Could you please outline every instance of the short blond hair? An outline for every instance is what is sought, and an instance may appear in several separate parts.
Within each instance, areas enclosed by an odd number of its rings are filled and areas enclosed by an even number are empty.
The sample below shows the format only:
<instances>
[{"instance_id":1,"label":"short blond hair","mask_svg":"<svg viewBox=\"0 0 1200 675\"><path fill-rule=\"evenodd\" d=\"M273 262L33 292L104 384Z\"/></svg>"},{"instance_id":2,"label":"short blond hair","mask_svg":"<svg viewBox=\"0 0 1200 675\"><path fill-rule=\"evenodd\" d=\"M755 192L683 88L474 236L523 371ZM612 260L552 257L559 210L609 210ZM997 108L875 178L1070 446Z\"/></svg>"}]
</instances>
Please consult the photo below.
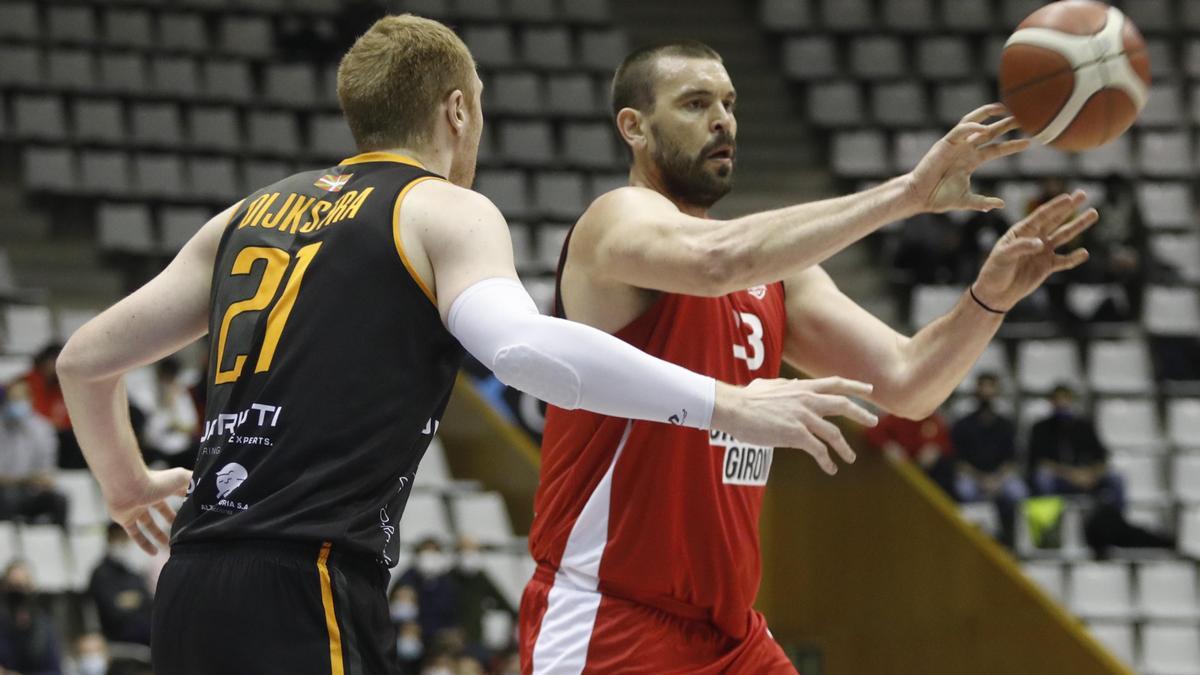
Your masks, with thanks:
<instances>
[{"instance_id":1,"label":"short blond hair","mask_svg":"<svg viewBox=\"0 0 1200 675\"><path fill-rule=\"evenodd\" d=\"M429 140L434 116L440 102L447 94L457 89L469 94L476 65L467 47L453 31L442 23L408 14L381 18L358 39L341 60L337 75L337 92L342 109L358 148L362 152L423 144ZM468 94L468 106L473 101Z\"/></svg>"}]
</instances>

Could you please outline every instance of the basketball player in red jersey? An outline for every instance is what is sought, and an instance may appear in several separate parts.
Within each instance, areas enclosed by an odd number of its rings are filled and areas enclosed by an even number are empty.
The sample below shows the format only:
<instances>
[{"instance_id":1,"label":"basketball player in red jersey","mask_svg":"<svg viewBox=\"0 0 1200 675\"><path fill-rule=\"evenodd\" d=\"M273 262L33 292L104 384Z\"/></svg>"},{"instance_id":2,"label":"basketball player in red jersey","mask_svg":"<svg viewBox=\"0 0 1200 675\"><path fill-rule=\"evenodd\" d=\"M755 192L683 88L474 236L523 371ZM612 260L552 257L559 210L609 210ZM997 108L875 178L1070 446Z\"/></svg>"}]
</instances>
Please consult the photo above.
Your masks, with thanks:
<instances>
[{"instance_id":1,"label":"basketball player in red jersey","mask_svg":"<svg viewBox=\"0 0 1200 675\"><path fill-rule=\"evenodd\" d=\"M628 56L613 78L613 109L618 130L632 153L630 185L600 196L581 217L563 248L557 313L611 333L655 356L735 384L777 376L783 359L814 376L840 376L873 384L872 403L897 414L920 419L936 408L964 377L1003 321L1003 313L1054 273L1086 261L1083 249L1060 256L1053 251L1097 220L1094 209L1062 224L1083 203L1083 193L1059 196L1013 227L998 241L972 287L951 311L910 337L898 334L843 295L818 263L885 224L925 211L988 210L1002 206L1001 200L971 193L970 176L977 165L1027 148L1028 140L1003 140L1017 126L1001 105L988 105L969 114L930 150L913 171L858 194L727 220L709 219L706 211L731 188L736 145L735 90L718 54L704 45L687 41L643 49ZM795 673L753 605L760 578L758 518L773 451L720 432L706 432L552 407L546 418L541 476L529 546L539 569L524 593L521 610L521 648L524 673ZM805 448L829 472L835 469L819 439L833 435L828 422L815 419Z\"/></svg>"}]
</instances>

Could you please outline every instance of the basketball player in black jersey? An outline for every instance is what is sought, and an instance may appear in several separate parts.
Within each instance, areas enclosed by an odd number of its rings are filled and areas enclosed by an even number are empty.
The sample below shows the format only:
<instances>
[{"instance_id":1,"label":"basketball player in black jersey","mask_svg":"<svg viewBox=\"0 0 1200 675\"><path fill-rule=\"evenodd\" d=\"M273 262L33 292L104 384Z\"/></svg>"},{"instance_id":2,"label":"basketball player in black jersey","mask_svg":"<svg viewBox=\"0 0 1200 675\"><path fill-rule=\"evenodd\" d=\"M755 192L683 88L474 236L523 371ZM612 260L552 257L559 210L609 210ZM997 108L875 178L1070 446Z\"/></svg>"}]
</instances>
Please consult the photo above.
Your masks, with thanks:
<instances>
[{"instance_id":1,"label":"basketball player in black jersey","mask_svg":"<svg viewBox=\"0 0 1200 675\"><path fill-rule=\"evenodd\" d=\"M516 279L506 223L489 200L470 190L482 124L479 80L467 47L442 24L406 15L379 20L346 54L338 71L338 94L360 153L333 167L302 173L256 191L207 222L159 276L76 332L59 357L59 372L76 431L114 519L149 553L170 540L171 557L159 578L152 650L157 674L386 673L395 670L394 639L384 589L400 545L395 533L421 458L439 424L465 348L493 370L503 381L562 407L583 407L611 415L723 430L759 445L799 447L821 437L823 450L854 460L844 438L821 418L840 414L870 425L875 418L845 397L868 395L871 386L838 378L805 381L765 380L734 388L654 359L597 330L540 315ZM195 472L147 470L130 426L122 374L173 353L206 333L211 335L207 411ZM187 494L177 516L164 499Z\"/></svg>"}]
</instances>

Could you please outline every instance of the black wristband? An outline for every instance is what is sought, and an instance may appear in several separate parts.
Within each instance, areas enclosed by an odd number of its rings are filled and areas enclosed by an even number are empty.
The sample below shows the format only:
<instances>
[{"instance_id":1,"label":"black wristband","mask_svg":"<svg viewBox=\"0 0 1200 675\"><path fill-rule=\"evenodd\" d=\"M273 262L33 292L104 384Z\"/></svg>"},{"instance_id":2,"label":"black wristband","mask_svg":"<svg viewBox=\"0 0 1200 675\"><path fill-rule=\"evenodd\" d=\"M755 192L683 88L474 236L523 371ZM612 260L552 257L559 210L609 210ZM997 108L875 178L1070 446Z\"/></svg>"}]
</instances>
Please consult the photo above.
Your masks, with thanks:
<instances>
[{"instance_id":1,"label":"black wristband","mask_svg":"<svg viewBox=\"0 0 1200 675\"><path fill-rule=\"evenodd\" d=\"M973 300L982 308L988 312L1001 315L1006 314L1006 311L997 310L982 302L976 295L973 288L973 284L969 286L969 292Z\"/></svg>"}]
</instances>

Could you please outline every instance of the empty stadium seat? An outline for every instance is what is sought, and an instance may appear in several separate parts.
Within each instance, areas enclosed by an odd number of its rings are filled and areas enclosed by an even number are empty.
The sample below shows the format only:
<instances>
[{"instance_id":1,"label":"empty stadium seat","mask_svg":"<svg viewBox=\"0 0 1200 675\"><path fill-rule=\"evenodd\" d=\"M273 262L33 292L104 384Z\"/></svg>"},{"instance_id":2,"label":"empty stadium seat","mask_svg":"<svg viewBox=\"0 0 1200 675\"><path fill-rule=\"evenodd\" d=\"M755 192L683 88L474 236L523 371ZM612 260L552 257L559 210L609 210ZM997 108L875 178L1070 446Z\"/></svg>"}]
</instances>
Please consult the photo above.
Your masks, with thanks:
<instances>
[{"instance_id":1,"label":"empty stadium seat","mask_svg":"<svg viewBox=\"0 0 1200 675\"><path fill-rule=\"evenodd\" d=\"M548 26L535 26L524 29L521 36L521 61L528 66L549 69L561 69L572 66L573 61L571 35L564 26L550 25Z\"/></svg>"},{"instance_id":2,"label":"empty stadium seat","mask_svg":"<svg viewBox=\"0 0 1200 675\"><path fill-rule=\"evenodd\" d=\"M32 359L31 355L23 355L9 354L11 355L0 356L0 382L10 382L28 373L32 368Z\"/></svg>"},{"instance_id":3,"label":"empty stadium seat","mask_svg":"<svg viewBox=\"0 0 1200 675\"><path fill-rule=\"evenodd\" d=\"M1102 393L1148 393L1151 387L1149 356L1143 342L1139 340L1094 341L1089 348L1088 381L1094 391Z\"/></svg>"},{"instance_id":4,"label":"empty stadium seat","mask_svg":"<svg viewBox=\"0 0 1200 675\"><path fill-rule=\"evenodd\" d=\"M1136 662L1135 639L1134 623L1126 621L1102 621L1100 622L1089 622L1088 629L1094 638L1111 651L1118 658L1128 665Z\"/></svg>"},{"instance_id":5,"label":"empty stadium seat","mask_svg":"<svg viewBox=\"0 0 1200 675\"><path fill-rule=\"evenodd\" d=\"M1072 568L1069 585L1070 605L1075 613L1086 618L1123 618L1131 615L1133 609L1130 588L1130 575L1127 566L1121 563L1082 562L1077 564Z\"/></svg>"},{"instance_id":6,"label":"empty stadium seat","mask_svg":"<svg viewBox=\"0 0 1200 675\"><path fill-rule=\"evenodd\" d=\"M1136 455L1114 454L1109 460L1112 467L1124 479L1126 494L1131 502L1157 504L1164 503L1168 495L1165 486L1162 457L1152 455Z\"/></svg>"},{"instance_id":7,"label":"empty stadium seat","mask_svg":"<svg viewBox=\"0 0 1200 675\"><path fill-rule=\"evenodd\" d=\"M34 354L54 338L53 315L48 307L33 305L10 305L4 308L5 332L4 352L11 354Z\"/></svg>"},{"instance_id":8,"label":"empty stadium seat","mask_svg":"<svg viewBox=\"0 0 1200 675\"><path fill-rule=\"evenodd\" d=\"M949 125L955 124L968 113L987 103L991 100L985 85L979 82L969 81L965 82L945 83L938 86L934 93L935 101L934 105L937 121Z\"/></svg>"},{"instance_id":9,"label":"empty stadium seat","mask_svg":"<svg viewBox=\"0 0 1200 675\"><path fill-rule=\"evenodd\" d=\"M104 502L101 496L98 485L88 470L58 470L54 477L55 485L60 492L67 497L69 505L68 524L72 527L86 527L106 524L108 520Z\"/></svg>"},{"instance_id":10,"label":"empty stadium seat","mask_svg":"<svg viewBox=\"0 0 1200 675\"><path fill-rule=\"evenodd\" d=\"M531 229L529 225L522 223L509 222L509 230L514 256L514 264L519 273L524 273L528 271L532 271L535 260L533 249Z\"/></svg>"},{"instance_id":11,"label":"empty stadium seat","mask_svg":"<svg viewBox=\"0 0 1200 675\"><path fill-rule=\"evenodd\" d=\"M23 95L15 98L13 102L13 135L19 139L33 141L37 140L60 141L67 137L67 126L61 97L45 95Z\"/></svg>"},{"instance_id":12,"label":"empty stadium seat","mask_svg":"<svg viewBox=\"0 0 1200 675\"><path fill-rule=\"evenodd\" d=\"M237 168L233 159L228 157L192 157L188 159L187 174L187 191L191 196L224 202L231 202L244 194L237 173ZM165 231L163 245L167 251L178 251L186 239L181 241L175 238L168 238Z\"/></svg>"},{"instance_id":13,"label":"empty stadium seat","mask_svg":"<svg viewBox=\"0 0 1200 675\"><path fill-rule=\"evenodd\" d=\"M1195 164L1192 158L1194 150L1191 135L1183 131L1147 131L1138 135L1138 159L1137 166L1141 172L1149 176L1160 177L1186 176L1194 172Z\"/></svg>"},{"instance_id":14,"label":"empty stadium seat","mask_svg":"<svg viewBox=\"0 0 1200 675\"><path fill-rule=\"evenodd\" d=\"M958 35L929 38L919 41L916 47L916 69L924 77L930 79L949 79L970 77L975 73L968 39ZM969 108L959 112L957 119L974 108Z\"/></svg>"},{"instance_id":15,"label":"empty stadium seat","mask_svg":"<svg viewBox=\"0 0 1200 675\"><path fill-rule=\"evenodd\" d=\"M246 16L229 14L221 17L218 28L218 44L222 52L248 58L265 58L271 55L273 47L271 25L266 17Z\"/></svg>"},{"instance_id":16,"label":"empty stadium seat","mask_svg":"<svg viewBox=\"0 0 1200 675\"><path fill-rule=\"evenodd\" d=\"M0 521L0 568L6 568L12 561L18 557L20 549L18 535L15 524L10 521ZM4 16L3 11L0 11L0 21Z\"/></svg>"},{"instance_id":17,"label":"empty stadium seat","mask_svg":"<svg viewBox=\"0 0 1200 675\"><path fill-rule=\"evenodd\" d=\"M311 154L325 161L334 162L352 156L357 152L353 136L343 116L335 113L311 115L309 119L309 140L308 149Z\"/></svg>"},{"instance_id":18,"label":"empty stadium seat","mask_svg":"<svg viewBox=\"0 0 1200 675\"><path fill-rule=\"evenodd\" d=\"M508 11L512 19L527 22L547 22L553 20L556 15L556 4L551 0L509 0Z\"/></svg>"},{"instance_id":19,"label":"empty stadium seat","mask_svg":"<svg viewBox=\"0 0 1200 675\"><path fill-rule=\"evenodd\" d=\"M1165 335L1194 336L1200 334L1200 293L1196 289L1184 287L1165 287L1153 286L1146 289L1143 313L1143 321L1150 334Z\"/></svg>"},{"instance_id":20,"label":"empty stadium seat","mask_svg":"<svg viewBox=\"0 0 1200 675\"><path fill-rule=\"evenodd\" d=\"M97 210L98 243L102 249L112 251L123 251L139 253L149 253L155 248L149 209L143 204L128 204L106 203L100 205Z\"/></svg>"},{"instance_id":21,"label":"empty stadium seat","mask_svg":"<svg viewBox=\"0 0 1200 675\"><path fill-rule=\"evenodd\" d=\"M1137 184L1138 203L1146 225L1152 228L1183 228L1192 225L1192 194L1187 184L1182 182L1152 182L1142 181Z\"/></svg>"},{"instance_id":22,"label":"empty stadium seat","mask_svg":"<svg viewBox=\"0 0 1200 675\"><path fill-rule=\"evenodd\" d=\"M505 161L522 166L540 166L553 162L555 154L554 141L551 127L548 122L540 120L508 120L499 125L499 154Z\"/></svg>"},{"instance_id":23,"label":"empty stadium seat","mask_svg":"<svg viewBox=\"0 0 1200 675\"><path fill-rule=\"evenodd\" d=\"M833 139L831 163L836 173L843 176L857 177L882 175L890 170L886 138L882 132L874 130L838 132Z\"/></svg>"},{"instance_id":24,"label":"empty stadium seat","mask_svg":"<svg viewBox=\"0 0 1200 675\"><path fill-rule=\"evenodd\" d=\"M875 19L872 4L867 0L821 0L821 16L824 27L835 32L853 32L873 29L875 25Z\"/></svg>"},{"instance_id":25,"label":"empty stadium seat","mask_svg":"<svg viewBox=\"0 0 1200 675\"><path fill-rule=\"evenodd\" d=\"M1188 398L1176 398L1168 401L1166 407L1167 429L1167 436L1171 443L1177 447L1195 449L1200 448L1200 399Z\"/></svg>"},{"instance_id":26,"label":"empty stadium seat","mask_svg":"<svg viewBox=\"0 0 1200 675\"><path fill-rule=\"evenodd\" d=\"M911 171L940 138L944 135L938 131L904 131L894 134L894 169L897 173Z\"/></svg>"},{"instance_id":27,"label":"empty stadium seat","mask_svg":"<svg viewBox=\"0 0 1200 675\"><path fill-rule=\"evenodd\" d=\"M553 74L548 76L546 83L546 100L547 112L558 115L595 115L598 111L603 109L603 105L596 95L596 88L587 74L570 73L572 74Z\"/></svg>"},{"instance_id":28,"label":"empty stadium seat","mask_svg":"<svg viewBox=\"0 0 1200 675\"><path fill-rule=\"evenodd\" d=\"M575 0L562 4L562 17L569 22L588 23L597 23L606 22L611 19L608 7L609 0Z\"/></svg>"},{"instance_id":29,"label":"empty stadium seat","mask_svg":"<svg viewBox=\"0 0 1200 675\"><path fill-rule=\"evenodd\" d=\"M188 144L197 149L231 152L238 150L242 144L242 138L236 110L232 107L202 106L193 106L189 108Z\"/></svg>"},{"instance_id":30,"label":"empty stadium seat","mask_svg":"<svg viewBox=\"0 0 1200 675\"><path fill-rule=\"evenodd\" d=\"M1172 468L1171 472L1172 490L1175 497L1182 502L1190 504L1200 504L1200 453L1177 453L1172 459Z\"/></svg>"},{"instance_id":31,"label":"empty stadium seat","mask_svg":"<svg viewBox=\"0 0 1200 675\"><path fill-rule=\"evenodd\" d=\"M415 545L428 538L433 538L445 543L453 539L453 532L440 494L415 491L410 496L399 524L400 545Z\"/></svg>"},{"instance_id":32,"label":"empty stadium seat","mask_svg":"<svg viewBox=\"0 0 1200 675\"><path fill-rule=\"evenodd\" d=\"M522 551L513 552L503 551L486 551L481 554L483 569L509 604L514 607L519 606L521 597L525 586L532 576L535 566L532 560L526 552Z\"/></svg>"},{"instance_id":33,"label":"empty stadium seat","mask_svg":"<svg viewBox=\"0 0 1200 675\"><path fill-rule=\"evenodd\" d=\"M524 172L511 170L487 170L478 172L474 188L489 198L507 217L520 219L530 212L527 177Z\"/></svg>"},{"instance_id":34,"label":"empty stadium seat","mask_svg":"<svg viewBox=\"0 0 1200 675\"><path fill-rule=\"evenodd\" d=\"M1154 402L1150 399L1106 399L1097 403L1095 415L1099 437L1107 446L1124 449L1149 450L1161 448L1163 441Z\"/></svg>"},{"instance_id":35,"label":"empty stadium seat","mask_svg":"<svg viewBox=\"0 0 1200 675\"><path fill-rule=\"evenodd\" d=\"M133 172L137 193L145 197L167 199L183 197L186 193L183 162L181 156L173 154L148 153L135 156L133 164Z\"/></svg>"},{"instance_id":36,"label":"empty stadium seat","mask_svg":"<svg viewBox=\"0 0 1200 675\"><path fill-rule=\"evenodd\" d=\"M182 142L182 125L178 106L168 103L140 103L132 106L130 114L133 141L139 145L160 148L177 148Z\"/></svg>"},{"instance_id":37,"label":"empty stadium seat","mask_svg":"<svg viewBox=\"0 0 1200 675\"><path fill-rule=\"evenodd\" d=\"M288 112L254 110L247 115L247 139L250 149L257 153L274 156L294 156L300 151L300 138L295 114Z\"/></svg>"},{"instance_id":38,"label":"empty stadium seat","mask_svg":"<svg viewBox=\"0 0 1200 675\"><path fill-rule=\"evenodd\" d=\"M624 32L616 29L597 29L595 30L584 30L580 35L578 48L580 65L608 74L613 72L629 51L629 46Z\"/></svg>"},{"instance_id":39,"label":"empty stadium seat","mask_svg":"<svg viewBox=\"0 0 1200 675\"><path fill-rule=\"evenodd\" d=\"M1179 551L1194 558L1200 557L1200 507L1191 506L1181 512L1178 530Z\"/></svg>"},{"instance_id":40,"label":"empty stadium seat","mask_svg":"<svg viewBox=\"0 0 1200 675\"><path fill-rule=\"evenodd\" d=\"M1154 235L1150 241L1151 250L1158 259L1174 267L1181 277L1186 281L1194 283L1200 282L1200 235L1194 234L1172 234Z\"/></svg>"},{"instance_id":41,"label":"empty stadium seat","mask_svg":"<svg viewBox=\"0 0 1200 675\"><path fill-rule=\"evenodd\" d=\"M534 115L540 114L544 107L541 77L530 71L501 72L489 80L484 89L485 109L494 114L511 114Z\"/></svg>"},{"instance_id":42,"label":"empty stadium seat","mask_svg":"<svg viewBox=\"0 0 1200 675\"><path fill-rule=\"evenodd\" d=\"M1027 340L1020 343L1017 356L1018 382L1022 390L1028 392L1047 392L1059 382L1079 383L1081 379L1080 374L1078 353L1075 343L1069 340L1055 339L1057 340Z\"/></svg>"},{"instance_id":43,"label":"empty stadium seat","mask_svg":"<svg viewBox=\"0 0 1200 675\"><path fill-rule=\"evenodd\" d=\"M443 489L450 486L453 481L448 466L443 445L440 439L435 436L432 440L420 462L415 481L416 487L430 489Z\"/></svg>"},{"instance_id":44,"label":"empty stadium seat","mask_svg":"<svg viewBox=\"0 0 1200 675\"><path fill-rule=\"evenodd\" d=\"M1019 171L1023 174L1031 176L1058 176L1070 174L1072 170L1071 156L1059 150L1043 145L1035 143L1028 150L1017 155L1014 160Z\"/></svg>"},{"instance_id":45,"label":"empty stadium seat","mask_svg":"<svg viewBox=\"0 0 1200 675\"><path fill-rule=\"evenodd\" d=\"M458 16L467 19L478 21L493 21L501 19L505 14L498 0L455 0L454 7Z\"/></svg>"},{"instance_id":46,"label":"empty stadium seat","mask_svg":"<svg viewBox=\"0 0 1200 675\"><path fill-rule=\"evenodd\" d=\"M1153 675L1200 675L1200 628L1195 624L1149 623L1142 626L1142 658L1141 671Z\"/></svg>"},{"instance_id":47,"label":"empty stadium seat","mask_svg":"<svg viewBox=\"0 0 1200 675\"><path fill-rule=\"evenodd\" d=\"M87 143L119 144L125 140L126 132L123 110L119 101L115 99L76 99L73 106L73 131L76 141Z\"/></svg>"},{"instance_id":48,"label":"empty stadium seat","mask_svg":"<svg viewBox=\"0 0 1200 675\"><path fill-rule=\"evenodd\" d=\"M1135 577L1139 612L1144 616L1155 618L1172 618L1179 619L1200 617L1200 600L1197 596L1196 569L1193 562L1173 561L1140 562L1135 568Z\"/></svg>"},{"instance_id":49,"label":"empty stadium seat","mask_svg":"<svg viewBox=\"0 0 1200 675\"><path fill-rule=\"evenodd\" d=\"M930 30L935 26L933 0L883 0L881 11L883 24L891 30L898 30L904 32L922 32Z\"/></svg>"},{"instance_id":50,"label":"empty stadium seat","mask_svg":"<svg viewBox=\"0 0 1200 675\"><path fill-rule=\"evenodd\" d=\"M214 215L211 209L200 207L166 206L160 211L159 216L162 234L162 243L164 250L177 251Z\"/></svg>"},{"instance_id":51,"label":"empty stadium seat","mask_svg":"<svg viewBox=\"0 0 1200 675\"><path fill-rule=\"evenodd\" d=\"M1078 164L1081 173L1088 176L1101 177L1114 173L1121 174L1127 174L1133 169L1132 146L1132 134L1125 134L1100 147L1088 151L1079 155Z\"/></svg>"},{"instance_id":52,"label":"empty stadium seat","mask_svg":"<svg viewBox=\"0 0 1200 675\"><path fill-rule=\"evenodd\" d=\"M535 278L522 278L521 280L527 291L537 306L540 313L549 315L553 314L553 308L555 293L555 283L552 277L537 277Z\"/></svg>"},{"instance_id":53,"label":"empty stadium seat","mask_svg":"<svg viewBox=\"0 0 1200 675\"><path fill-rule=\"evenodd\" d=\"M87 45L91 43L96 33L95 14L90 6L83 5L48 6L46 14L46 36L52 41L58 43Z\"/></svg>"},{"instance_id":54,"label":"empty stadium seat","mask_svg":"<svg viewBox=\"0 0 1200 675\"><path fill-rule=\"evenodd\" d=\"M208 59L202 63L202 85L201 90L205 99L212 101L250 102L256 89L252 82L249 66L246 62L237 60L224 60Z\"/></svg>"},{"instance_id":55,"label":"empty stadium seat","mask_svg":"<svg viewBox=\"0 0 1200 675\"><path fill-rule=\"evenodd\" d=\"M152 89L156 94L166 97L185 99L193 99L199 94L200 77L197 62L189 56L175 57L160 56L151 61L150 78Z\"/></svg>"},{"instance_id":56,"label":"empty stadium seat","mask_svg":"<svg viewBox=\"0 0 1200 675\"><path fill-rule=\"evenodd\" d=\"M885 126L917 126L927 123L929 115L926 104L926 96L923 86L917 81L896 81L876 84L872 89L873 118Z\"/></svg>"},{"instance_id":57,"label":"empty stadium seat","mask_svg":"<svg viewBox=\"0 0 1200 675\"><path fill-rule=\"evenodd\" d=\"M589 203L598 197L611 191L629 184L627 174L619 173L600 173L594 174L590 177L587 199Z\"/></svg>"},{"instance_id":58,"label":"empty stadium seat","mask_svg":"<svg viewBox=\"0 0 1200 675\"><path fill-rule=\"evenodd\" d=\"M1047 562L1026 562L1022 564L1022 568L1026 575L1036 583L1049 596L1060 603L1066 601L1066 577L1062 563L1046 561Z\"/></svg>"},{"instance_id":59,"label":"empty stadium seat","mask_svg":"<svg viewBox=\"0 0 1200 675\"><path fill-rule=\"evenodd\" d=\"M105 530L101 527L90 527L79 529L75 529L68 535L68 543L71 553L71 590L82 591L86 590L90 582L91 574L104 557L107 547Z\"/></svg>"},{"instance_id":60,"label":"empty stadium seat","mask_svg":"<svg viewBox=\"0 0 1200 675\"><path fill-rule=\"evenodd\" d=\"M0 38L13 38L27 40L33 40L40 37L40 24L37 3L28 1L21 2L8 2L0 3Z\"/></svg>"},{"instance_id":61,"label":"empty stadium seat","mask_svg":"<svg viewBox=\"0 0 1200 675\"><path fill-rule=\"evenodd\" d=\"M1155 83L1149 89L1146 104L1138 116L1137 124L1141 127L1162 126L1173 126L1179 124L1184 118L1183 89L1179 84L1169 83Z\"/></svg>"},{"instance_id":62,"label":"empty stadium seat","mask_svg":"<svg viewBox=\"0 0 1200 675\"><path fill-rule=\"evenodd\" d=\"M502 24L493 25L477 25L469 26L463 29L461 36L479 65L488 68L511 66L514 62L514 48L512 35L507 27Z\"/></svg>"},{"instance_id":63,"label":"empty stadium seat","mask_svg":"<svg viewBox=\"0 0 1200 675\"><path fill-rule=\"evenodd\" d=\"M151 16L149 10L133 7L107 7L104 12L104 42L108 45L115 47L142 49L148 48L152 43Z\"/></svg>"},{"instance_id":64,"label":"empty stadium seat","mask_svg":"<svg viewBox=\"0 0 1200 675\"><path fill-rule=\"evenodd\" d=\"M275 160L251 160L244 162L242 169L242 192L248 193L267 186L281 180L294 173L294 167L285 161Z\"/></svg>"},{"instance_id":65,"label":"empty stadium seat","mask_svg":"<svg viewBox=\"0 0 1200 675\"><path fill-rule=\"evenodd\" d=\"M317 99L318 79L315 67L306 63L277 63L266 66L264 73L266 100L275 104L297 108L306 108L314 105Z\"/></svg>"},{"instance_id":66,"label":"empty stadium seat","mask_svg":"<svg viewBox=\"0 0 1200 675\"><path fill-rule=\"evenodd\" d=\"M868 79L876 79L898 77L906 72L906 61L902 42L898 38L887 36L867 36L854 39L850 46L850 57L849 61L850 71L857 77Z\"/></svg>"},{"instance_id":67,"label":"empty stadium seat","mask_svg":"<svg viewBox=\"0 0 1200 675\"><path fill-rule=\"evenodd\" d=\"M809 88L808 99L809 114L814 123L821 126L847 126L856 124L862 121L864 107L862 103L862 96L859 84L852 81L838 81L816 84Z\"/></svg>"},{"instance_id":68,"label":"empty stadium seat","mask_svg":"<svg viewBox=\"0 0 1200 675\"><path fill-rule=\"evenodd\" d=\"M783 44L782 63L784 74L793 79L808 80L833 77L838 71L836 45L831 37L820 35L789 37Z\"/></svg>"},{"instance_id":69,"label":"empty stadium seat","mask_svg":"<svg viewBox=\"0 0 1200 675\"><path fill-rule=\"evenodd\" d=\"M549 271L555 270L558 264L563 245L570 229L569 225L558 225L544 224L538 229L537 236L536 259L541 269Z\"/></svg>"},{"instance_id":70,"label":"empty stadium seat","mask_svg":"<svg viewBox=\"0 0 1200 675\"><path fill-rule=\"evenodd\" d=\"M164 12L159 16L158 27L158 43L161 47L193 53L208 51L209 47L209 41L206 34L202 16L195 13Z\"/></svg>"},{"instance_id":71,"label":"empty stadium seat","mask_svg":"<svg viewBox=\"0 0 1200 675\"><path fill-rule=\"evenodd\" d=\"M949 312L957 303L964 293L964 288L957 286L935 286L924 285L913 288L911 316L910 324L915 328L923 327L939 317Z\"/></svg>"},{"instance_id":72,"label":"empty stadium seat","mask_svg":"<svg viewBox=\"0 0 1200 675\"><path fill-rule=\"evenodd\" d=\"M22 174L25 187L32 191L68 192L77 189L79 182L79 172L75 156L69 149L59 147L51 148L27 146L22 155Z\"/></svg>"},{"instance_id":73,"label":"empty stadium seat","mask_svg":"<svg viewBox=\"0 0 1200 675\"><path fill-rule=\"evenodd\" d=\"M535 178L533 188L535 208L545 217L566 220L575 220L586 208L583 175L573 172L539 172Z\"/></svg>"},{"instance_id":74,"label":"empty stadium seat","mask_svg":"<svg viewBox=\"0 0 1200 675\"><path fill-rule=\"evenodd\" d=\"M93 55L89 50L67 48L49 50L47 54L47 77L51 88L74 92L86 92L93 91L96 87L96 63Z\"/></svg>"},{"instance_id":75,"label":"empty stadium seat","mask_svg":"<svg viewBox=\"0 0 1200 675\"><path fill-rule=\"evenodd\" d=\"M562 129L563 147L563 159L572 166L588 168L611 168L619 162L614 141L614 131L608 122L586 122L582 123L567 123Z\"/></svg>"},{"instance_id":76,"label":"empty stadium seat","mask_svg":"<svg viewBox=\"0 0 1200 675\"><path fill-rule=\"evenodd\" d=\"M29 567L33 575L35 587L43 591L53 593L69 590L72 586L71 574L67 562L68 550L62 529L55 525L28 525L21 528L20 535L25 558L37 562Z\"/></svg>"},{"instance_id":77,"label":"empty stadium seat","mask_svg":"<svg viewBox=\"0 0 1200 675\"><path fill-rule=\"evenodd\" d=\"M60 308L56 313L56 337L60 342L64 342L77 330L97 315L96 310L84 309L78 309Z\"/></svg>"},{"instance_id":78,"label":"empty stadium seat","mask_svg":"<svg viewBox=\"0 0 1200 675\"><path fill-rule=\"evenodd\" d=\"M514 536L504 501L499 493L491 492L457 494L451 497L451 512L458 533L463 536L469 536L483 545L505 546L511 544Z\"/></svg>"}]
</instances>

